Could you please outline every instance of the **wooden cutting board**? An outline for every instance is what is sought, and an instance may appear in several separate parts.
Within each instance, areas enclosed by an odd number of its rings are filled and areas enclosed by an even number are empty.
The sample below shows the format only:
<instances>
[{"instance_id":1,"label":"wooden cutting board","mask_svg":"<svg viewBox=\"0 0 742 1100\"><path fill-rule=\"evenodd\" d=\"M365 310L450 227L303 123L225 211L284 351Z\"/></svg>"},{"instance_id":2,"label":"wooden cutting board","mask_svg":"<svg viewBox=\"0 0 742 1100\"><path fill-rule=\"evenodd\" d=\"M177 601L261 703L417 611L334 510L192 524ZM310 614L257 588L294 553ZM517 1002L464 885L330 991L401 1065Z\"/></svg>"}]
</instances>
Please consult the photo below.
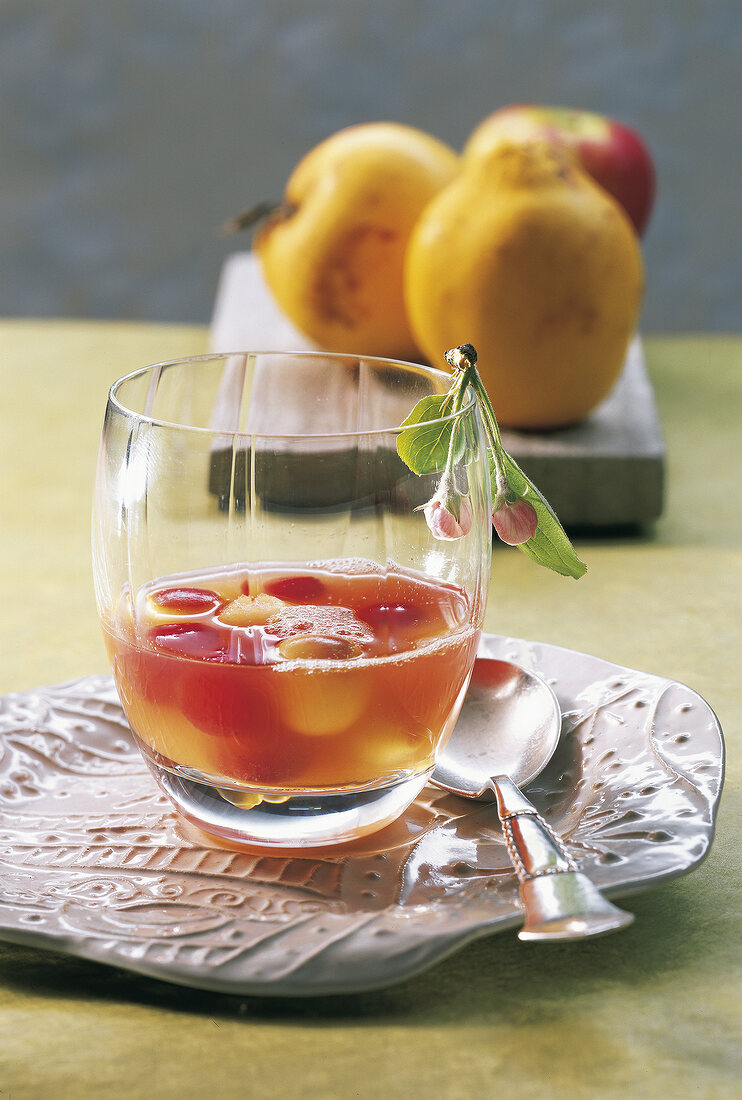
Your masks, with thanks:
<instances>
[{"instance_id":1,"label":"wooden cutting board","mask_svg":"<svg viewBox=\"0 0 742 1100\"><path fill-rule=\"evenodd\" d=\"M631 342L622 374L609 397L579 425L543 434L503 431L503 444L550 502L565 526L603 528L641 525L656 519L662 511L665 458L664 442L639 336ZM250 252L238 252L227 258L219 279L210 333L210 346L213 351L228 352L310 349L314 347L282 314L265 284L256 257Z\"/></svg>"}]
</instances>

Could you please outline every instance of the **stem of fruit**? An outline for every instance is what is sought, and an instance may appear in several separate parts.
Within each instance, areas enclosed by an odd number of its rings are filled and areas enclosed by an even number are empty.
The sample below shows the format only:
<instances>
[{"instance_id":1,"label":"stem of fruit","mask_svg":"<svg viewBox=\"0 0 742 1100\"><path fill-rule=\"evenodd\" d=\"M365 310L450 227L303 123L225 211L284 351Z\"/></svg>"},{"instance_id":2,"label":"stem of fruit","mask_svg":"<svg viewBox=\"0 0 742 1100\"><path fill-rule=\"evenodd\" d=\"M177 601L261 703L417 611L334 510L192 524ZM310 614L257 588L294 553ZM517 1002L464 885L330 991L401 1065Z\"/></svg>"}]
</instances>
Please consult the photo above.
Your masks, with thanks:
<instances>
[{"instance_id":1,"label":"stem of fruit","mask_svg":"<svg viewBox=\"0 0 742 1100\"><path fill-rule=\"evenodd\" d=\"M295 212L293 208L284 203L271 201L264 201L227 219L220 227L219 232L221 236L228 236L249 229L275 215L285 219Z\"/></svg>"}]
</instances>

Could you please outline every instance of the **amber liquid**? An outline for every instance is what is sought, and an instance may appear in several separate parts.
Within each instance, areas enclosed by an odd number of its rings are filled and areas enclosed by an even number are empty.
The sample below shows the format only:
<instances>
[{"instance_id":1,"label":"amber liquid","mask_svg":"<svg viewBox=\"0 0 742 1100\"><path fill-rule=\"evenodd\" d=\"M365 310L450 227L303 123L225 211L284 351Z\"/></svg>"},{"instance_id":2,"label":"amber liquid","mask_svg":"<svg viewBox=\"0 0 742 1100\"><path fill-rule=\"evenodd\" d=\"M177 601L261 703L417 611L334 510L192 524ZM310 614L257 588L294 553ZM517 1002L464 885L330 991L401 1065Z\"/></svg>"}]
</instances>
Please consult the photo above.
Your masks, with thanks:
<instances>
[{"instance_id":1,"label":"amber liquid","mask_svg":"<svg viewBox=\"0 0 742 1100\"><path fill-rule=\"evenodd\" d=\"M148 584L131 599L126 592L113 619L103 623L115 680L129 721L145 753L154 763L226 787L282 792L361 788L423 772L433 765L435 751L455 722L478 642L466 593L455 586L437 583L412 573L376 571L370 564L334 562L323 568L270 567L192 574Z\"/></svg>"}]
</instances>

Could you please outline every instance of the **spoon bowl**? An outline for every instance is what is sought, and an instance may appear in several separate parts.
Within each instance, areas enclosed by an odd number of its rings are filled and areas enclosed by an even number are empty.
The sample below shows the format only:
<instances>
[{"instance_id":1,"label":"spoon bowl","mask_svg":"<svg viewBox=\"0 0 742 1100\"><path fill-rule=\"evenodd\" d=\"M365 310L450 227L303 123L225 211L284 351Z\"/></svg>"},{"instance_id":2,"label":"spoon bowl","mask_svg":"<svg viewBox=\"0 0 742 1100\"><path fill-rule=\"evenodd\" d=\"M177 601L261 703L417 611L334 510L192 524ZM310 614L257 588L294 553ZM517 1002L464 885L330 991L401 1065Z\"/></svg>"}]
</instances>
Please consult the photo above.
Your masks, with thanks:
<instances>
[{"instance_id":1,"label":"spoon bowl","mask_svg":"<svg viewBox=\"0 0 742 1100\"><path fill-rule=\"evenodd\" d=\"M459 795L495 801L495 794L490 781L491 776L507 775L517 787L526 786L541 772L551 759L559 743L561 731L561 716L559 704L552 690L541 678L511 662L487 658L477 658L461 714L454 733L437 765L432 778L435 784Z\"/></svg>"},{"instance_id":2,"label":"spoon bowl","mask_svg":"<svg viewBox=\"0 0 742 1100\"><path fill-rule=\"evenodd\" d=\"M561 715L557 698L541 677L510 662L488 658L477 658L467 696L453 734L432 775L432 783L464 798L495 798L505 840L519 883L525 919L518 937L527 940L570 940L603 934L631 924L633 916L609 902L578 867L562 841L519 789L535 778L552 758L560 739Z\"/></svg>"}]
</instances>

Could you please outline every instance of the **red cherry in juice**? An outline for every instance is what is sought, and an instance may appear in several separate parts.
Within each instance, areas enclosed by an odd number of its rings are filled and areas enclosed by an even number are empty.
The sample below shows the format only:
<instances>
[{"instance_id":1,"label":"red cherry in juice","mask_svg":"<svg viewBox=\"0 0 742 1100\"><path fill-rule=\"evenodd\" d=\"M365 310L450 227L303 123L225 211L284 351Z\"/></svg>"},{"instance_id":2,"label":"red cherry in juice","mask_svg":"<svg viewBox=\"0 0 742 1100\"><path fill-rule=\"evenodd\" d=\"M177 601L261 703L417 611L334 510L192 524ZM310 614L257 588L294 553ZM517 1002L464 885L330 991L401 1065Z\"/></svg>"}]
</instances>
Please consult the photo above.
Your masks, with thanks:
<instances>
[{"instance_id":1,"label":"red cherry in juice","mask_svg":"<svg viewBox=\"0 0 742 1100\"><path fill-rule=\"evenodd\" d=\"M227 657L227 635L208 623L196 622L178 622L165 624L153 627L148 633L148 640L158 649L174 656L195 658L206 661L224 661Z\"/></svg>"},{"instance_id":2,"label":"red cherry in juice","mask_svg":"<svg viewBox=\"0 0 742 1100\"><path fill-rule=\"evenodd\" d=\"M211 754L217 771L238 781L279 785L292 782L300 772L310 752L310 747L295 733L283 727L275 692L260 669L244 665L216 664L198 664L194 662L181 672L179 705L185 717L212 740Z\"/></svg>"},{"instance_id":3,"label":"red cherry in juice","mask_svg":"<svg viewBox=\"0 0 742 1100\"><path fill-rule=\"evenodd\" d=\"M416 628L428 618L424 608L414 603L392 601L385 603L377 603L358 610L358 617L370 627L377 641L390 652L406 648Z\"/></svg>"},{"instance_id":4,"label":"red cherry in juice","mask_svg":"<svg viewBox=\"0 0 742 1100\"><path fill-rule=\"evenodd\" d=\"M219 610L225 602L215 591L190 587L174 587L161 590L151 595L150 600L158 609L176 614L195 614Z\"/></svg>"},{"instance_id":5,"label":"red cherry in juice","mask_svg":"<svg viewBox=\"0 0 742 1100\"><path fill-rule=\"evenodd\" d=\"M418 605L410 603L379 603L361 609L358 613L359 617L365 622L377 633L384 631L405 630L426 620L425 610Z\"/></svg>"},{"instance_id":6,"label":"red cherry in juice","mask_svg":"<svg viewBox=\"0 0 742 1100\"><path fill-rule=\"evenodd\" d=\"M306 603L317 603L326 593L326 587L319 578L311 576L294 575L279 578L266 584L264 589L266 593L287 602L299 604Z\"/></svg>"},{"instance_id":7,"label":"red cherry in juice","mask_svg":"<svg viewBox=\"0 0 742 1100\"><path fill-rule=\"evenodd\" d=\"M261 688L260 679L247 667L224 665L220 667L190 667L181 690L181 706L186 717L202 731L212 736L238 738L241 742L252 736L263 737L270 726L273 708L270 694Z\"/></svg>"}]
</instances>

